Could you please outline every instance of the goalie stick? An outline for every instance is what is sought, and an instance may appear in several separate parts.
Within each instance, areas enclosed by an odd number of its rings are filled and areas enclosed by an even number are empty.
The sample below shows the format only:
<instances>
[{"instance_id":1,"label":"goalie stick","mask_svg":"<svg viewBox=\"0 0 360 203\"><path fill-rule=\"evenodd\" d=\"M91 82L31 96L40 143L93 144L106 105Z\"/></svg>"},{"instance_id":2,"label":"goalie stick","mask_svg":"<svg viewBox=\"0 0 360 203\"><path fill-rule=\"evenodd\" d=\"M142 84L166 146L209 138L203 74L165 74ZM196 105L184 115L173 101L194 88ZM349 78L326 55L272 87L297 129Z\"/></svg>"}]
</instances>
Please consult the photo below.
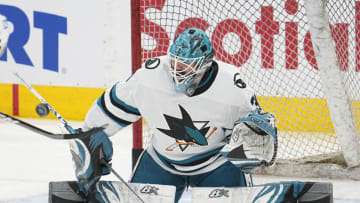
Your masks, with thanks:
<instances>
[{"instance_id":1,"label":"goalie stick","mask_svg":"<svg viewBox=\"0 0 360 203\"><path fill-rule=\"evenodd\" d=\"M106 126L95 128L94 128L86 132L79 132L75 134L70 133L60 134L53 133L26 122L16 118L12 116L2 112L0 112L0 119L3 119L7 121L15 124L34 132L45 136L52 139L65 140L74 139L78 138L85 137L103 130Z\"/></svg>"},{"instance_id":2,"label":"goalie stick","mask_svg":"<svg viewBox=\"0 0 360 203\"><path fill-rule=\"evenodd\" d=\"M44 104L48 106L48 107L59 120L63 123L65 128L67 129L70 134L64 134L64 137L69 136L73 136L78 135L78 131L74 130L62 116L44 99L40 94L17 73L14 73L15 76L19 78L30 91ZM143 203L145 203L142 199L126 182L105 160L102 160L101 164L106 165L117 178L135 195L137 199ZM88 135L91 135L90 132L95 133L100 131L104 129L107 126L101 126L103 127L93 128L93 129L83 133L88 133ZM41 129L37 128L35 129L41 131L38 133L44 133L48 132ZM15 119L19 121L21 120L14 118Z\"/></svg>"},{"instance_id":3,"label":"goalie stick","mask_svg":"<svg viewBox=\"0 0 360 203\"><path fill-rule=\"evenodd\" d=\"M38 133L52 139L65 140L75 139L80 137L89 136L102 130L106 127L102 127L94 128L86 132L80 132L76 134L55 134L53 133L40 128L21 120L2 112L0 112L0 119L3 119L7 121L15 124L37 133ZM121 177L108 163L104 162L101 163L103 164L110 168L113 174L131 190L139 199L140 201L144 203L144 201L138 196L136 192L131 189Z\"/></svg>"},{"instance_id":4,"label":"goalie stick","mask_svg":"<svg viewBox=\"0 0 360 203\"><path fill-rule=\"evenodd\" d=\"M64 126L70 133L75 134L78 132L72 128L64 119L59 113L55 111L55 110L40 94L29 84L17 73L15 71L14 75L19 78L28 89L44 104L50 109L53 113L64 125Z\"/></svg>"}]
</instances>

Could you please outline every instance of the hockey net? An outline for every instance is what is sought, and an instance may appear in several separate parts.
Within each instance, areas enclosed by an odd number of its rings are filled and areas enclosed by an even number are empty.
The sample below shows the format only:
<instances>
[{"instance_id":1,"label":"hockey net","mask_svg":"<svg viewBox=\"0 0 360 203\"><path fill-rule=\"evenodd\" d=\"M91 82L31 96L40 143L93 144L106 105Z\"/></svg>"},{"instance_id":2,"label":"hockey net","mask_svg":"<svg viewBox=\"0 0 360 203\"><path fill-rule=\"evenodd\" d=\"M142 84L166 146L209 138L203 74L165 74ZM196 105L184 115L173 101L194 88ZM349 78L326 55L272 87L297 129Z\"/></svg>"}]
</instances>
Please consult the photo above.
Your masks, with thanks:
<instances>
[{"instance_id":1,"label":"hockey net","mask_svg":"<svg viewBox=\"0 0 360 203\"><path fill-rule=\"evenodd\" d=\"M276 115L279 134L278 164L287 163L293 166L291 170L299 172L298 163L319 163L338 164L340 168L347 167L343 157L344 146L340 143L333 124L319 73L319 68L312 41L305 6L304 0L206 0L140 0L141 58L142 63L149 58L165 55L174 38L185 29L193 26L203 29L209 36L215 50L215 59L237 66L244 81L255 90L260 104L263 109ZM334 42L334 49L336 53L337 65L341 75L341 82L345 89L351 115L350 120L356 128L355 133L358 140L360 131L360 2L353 0L340 1L336 0L330 0L326 2L326 11L329 17L331 35ZM150 142L151 132L145 124L143 130L142 136L144 148ZM278 168L274 167L268 171L276 172ZM283 176L286 169L280 172Z\"/></svg>"}]
</instances>

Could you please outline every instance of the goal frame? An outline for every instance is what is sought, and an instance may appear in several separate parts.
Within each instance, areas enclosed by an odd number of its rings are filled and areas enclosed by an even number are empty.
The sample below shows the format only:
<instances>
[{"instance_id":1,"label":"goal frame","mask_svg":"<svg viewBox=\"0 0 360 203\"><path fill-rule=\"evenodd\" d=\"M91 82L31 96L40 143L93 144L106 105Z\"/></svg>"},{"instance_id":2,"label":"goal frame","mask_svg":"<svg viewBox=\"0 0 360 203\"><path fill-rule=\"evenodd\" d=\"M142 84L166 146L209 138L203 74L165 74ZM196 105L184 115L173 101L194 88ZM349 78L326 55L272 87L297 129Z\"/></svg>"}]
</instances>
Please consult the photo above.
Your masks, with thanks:
<instances>
[{"instance_id":1,"label":"goal frame","mask_svg":"<svg viewBox=\"0 0 360 203\"><path fill-rule=\"evenodd\" d=\"M130 0L131 2L131 41L132 69L132 73L136 72L137 69L141 68L142 63L141 62L141 56L142 58L141 49L141 34L140 11L140 0ZM137 161L143 150L143 141L142 137L143 135L142 131L143 128L142 123L142 119L139 119L139 120L132 124L133 134L132 160L132 168L134 168Z\"/></svg>"}]
</instances>

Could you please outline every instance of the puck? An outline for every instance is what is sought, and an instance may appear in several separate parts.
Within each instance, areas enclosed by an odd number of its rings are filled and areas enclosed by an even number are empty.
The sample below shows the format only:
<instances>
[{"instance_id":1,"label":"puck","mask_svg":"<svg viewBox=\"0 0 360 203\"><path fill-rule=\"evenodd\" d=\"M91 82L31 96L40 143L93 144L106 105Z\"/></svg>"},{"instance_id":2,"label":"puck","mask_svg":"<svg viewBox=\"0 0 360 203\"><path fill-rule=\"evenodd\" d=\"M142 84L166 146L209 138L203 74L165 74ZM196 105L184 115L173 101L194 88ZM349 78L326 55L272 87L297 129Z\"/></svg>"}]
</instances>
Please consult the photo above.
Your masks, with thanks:
<instances>
[{"instance_id":1,"label":"puck","mask_svg":"<svg viewBox=\"0 0 360 203\"><path fill-rule=\"evenodd\" d=\"M36 108L36 112L40 117L44 117L48 115L49 113L49 109L47 105L43 103L41 103L37 105Z\"/></svg>"}]
</instances>

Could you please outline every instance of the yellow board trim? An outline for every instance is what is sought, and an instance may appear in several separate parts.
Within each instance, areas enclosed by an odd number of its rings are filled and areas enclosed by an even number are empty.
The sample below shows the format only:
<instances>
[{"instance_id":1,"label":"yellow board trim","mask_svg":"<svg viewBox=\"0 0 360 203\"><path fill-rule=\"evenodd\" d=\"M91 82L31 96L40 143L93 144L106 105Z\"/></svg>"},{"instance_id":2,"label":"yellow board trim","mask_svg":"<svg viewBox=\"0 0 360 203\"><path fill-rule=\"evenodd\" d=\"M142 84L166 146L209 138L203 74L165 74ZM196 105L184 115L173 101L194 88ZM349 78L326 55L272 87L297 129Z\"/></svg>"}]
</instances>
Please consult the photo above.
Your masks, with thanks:
<instances>
[{"instance_id":1,"label":"yellow board trim","mask_svg":"<svg viewBox=\"0 0 360 203\"><path fill-rule=\"evenodd\" d=\"M277 97L270 97L258 96L258 100L261 107L267 111L275 114L277 120L276 124L279 130L285 131L308 132L314 132L329 133L334 134L334 130L329 113L327 103L325 99L315 98L299 98ZM351 105L355 126L357 130L358 134L360 134L360 101L353 101Z\"/></svg>"},{"instance_id":2,"label":"yellow board trim","mask_svg":"<svg viewBox=\"0 0 360 203\"><path fill-rule=\"evenodd\" d=\"M12 85L10 84L0 84L0 111L1 111L8 114L12 114L13 110L12 99L13 95L12 94Z\"/></svg>"},{"instance_id":3,"label":"yellow board trim","mask_svg":"<svg viewBox=\"0 0 360 203\"><path fill-rule=\"evenodd\" d=\"M84 120L87 112L91 106L94 101L104 92L104 89L92 88L83 88L65 87L43 86L35 86L34 84L33 88L37 90L37 91L60 115L66 119L71 120ZM35 111L36 106L41 102L24 86L22 84L19 88L19 108L20 116L27 117L39 117ZM56 118L51 112L47 118L55 119Z\"/></svg>"},{"instance_id":4,"label":"yellow board trim","mask_svg":"<svg viewBox=\"0 0 360 203\"><path fill-rule=\"evenodd\" d=\"M66 120L84 120L87 112L91 106L94 101L106 90L102 88L84 88L70 87L48 86L33 85L33 88ZM40 118L35 111L36 107L40 102L24 85L19 85L19 116L21 117ZM1 97L0 111L10 114L12 114L12 85L4 84L0 84L0 99ZM55 119L56 117L50 112L48 116L44 117L47 119Z\"/></svg>"},{"instance_id":5,"label":"yellow board trim","mask_svg":"<svg viewBox=\"0 0 360 203\"><path fill-rule=\"evenodd\" d=\"M277 122L276 124L279 130L286 131L309 132L334 133L334 129L328 111L326 100L318 98L294 98L282 97L258 96L258 101L263 109L276 115ZM89 88L67 87L59 87L34 85L33 87L67 120L84 120L87 112L91 106L93 102L97 100L106 89L100 88ZM19 84L19 117L25 117L40 118L35 111L36 106L41 102L24 86ZM1 100L0 107L0 111L10 114L12 114L12 84L0 84L0 96ZM358 132L360 135L360 101L354 101L352 104L353 115ZM45 119L54 119L56 118L51 112Z\"/></svg>"}]
</instances>

